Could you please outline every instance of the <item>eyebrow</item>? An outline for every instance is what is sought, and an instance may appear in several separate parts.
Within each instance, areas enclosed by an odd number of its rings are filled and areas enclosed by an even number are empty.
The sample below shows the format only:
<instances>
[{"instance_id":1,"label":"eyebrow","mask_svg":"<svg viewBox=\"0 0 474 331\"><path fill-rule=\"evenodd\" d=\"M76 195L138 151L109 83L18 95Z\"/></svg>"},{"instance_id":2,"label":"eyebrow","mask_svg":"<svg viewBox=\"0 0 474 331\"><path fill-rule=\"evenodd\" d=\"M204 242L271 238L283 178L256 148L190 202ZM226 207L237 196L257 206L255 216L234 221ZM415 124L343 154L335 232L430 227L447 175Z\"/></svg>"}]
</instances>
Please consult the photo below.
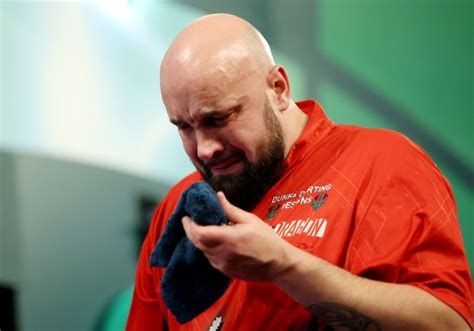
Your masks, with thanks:
<instances>
[{"instance_id":1,"label":"eyebrow","mask_svg":"<svg viewBox=\"0 0 474 331\"><path fill-rule=\"evenodd\" d=\"M221 116L221 115L231 111L231 110L236 107L231 107L227 108L215 109L208 111L206 111L200 114L199 113L199 118L205 119L206 118L210 118L217 117Z\"/></svg>"},{"instance_id":2,"label":"eyebrow","mask_svg":"<svg viewBox=\"0 0 474 331\"><path fill-rule=\"evenodd\" d=\"M214 109L205 112L198 115L199 120L209 120L209 119L221 117L222 115L226 115L231 113L234 112L238 112L242 109L242 105L241 104L237 104L229 107ZM170 122L174 125L179 127L180 125L187 124L185 121L182 121L178 119L169 119Z\"/></svg>"},{"instance_id":3,"label":"eyebrow","mask_svg":"<svg viewBox=\"0 0 474 331\"><path fill-rule=\"evenodd\" d=\"M169 119L169 120L173 125L178 126L179 126L185 123L185 122L178 120L173 119Z\"/></svg>"},{"instance_id":4,"label":"eyebrow","mask_svg":"<svg viewBox=\"0 0 474 331\"><path fill-rule=\"evenodd\" d=\"M221 115L231 111L236 108L240 108L240 106L232 106L232 107L217 109L210 110L199 114L198 117L199 119L203 119L217 117L221 116ZM169 120L172 124L176 125L184 123L183 121L176 119L171 119Z\"/></svg>"}]
</instances>

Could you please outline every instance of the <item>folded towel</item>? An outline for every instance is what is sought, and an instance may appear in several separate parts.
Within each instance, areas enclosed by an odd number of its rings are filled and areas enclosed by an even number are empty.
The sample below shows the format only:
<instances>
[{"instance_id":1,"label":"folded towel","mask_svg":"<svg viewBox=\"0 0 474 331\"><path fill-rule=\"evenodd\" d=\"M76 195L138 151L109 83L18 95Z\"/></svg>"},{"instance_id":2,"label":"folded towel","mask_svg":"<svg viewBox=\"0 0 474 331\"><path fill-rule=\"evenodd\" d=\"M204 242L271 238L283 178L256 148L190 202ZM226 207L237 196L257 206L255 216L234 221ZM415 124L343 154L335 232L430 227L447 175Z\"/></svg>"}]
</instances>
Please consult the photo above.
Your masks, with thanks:
<instances>
[{"instance_id":1,"label":"folded towel","mask_svg":"<svg viewBox=\"0 0 474 331\"><path fill-rule=\"evenodd\" d=\"M155 247L150 257L150 266L167 268L161 280L161 291L164 302L180 323L185 323L210 307L216 300L220 298L227 288L230 282L230 278L212 267L202 252L196 248L186 236L181 221L183 216L188 215L197 223L201 225L219 225L228 223L224 212L213 189L206 182L196 182L184 191L174 212L169 219L164 232Z\"/></svg>"}]
</instances>

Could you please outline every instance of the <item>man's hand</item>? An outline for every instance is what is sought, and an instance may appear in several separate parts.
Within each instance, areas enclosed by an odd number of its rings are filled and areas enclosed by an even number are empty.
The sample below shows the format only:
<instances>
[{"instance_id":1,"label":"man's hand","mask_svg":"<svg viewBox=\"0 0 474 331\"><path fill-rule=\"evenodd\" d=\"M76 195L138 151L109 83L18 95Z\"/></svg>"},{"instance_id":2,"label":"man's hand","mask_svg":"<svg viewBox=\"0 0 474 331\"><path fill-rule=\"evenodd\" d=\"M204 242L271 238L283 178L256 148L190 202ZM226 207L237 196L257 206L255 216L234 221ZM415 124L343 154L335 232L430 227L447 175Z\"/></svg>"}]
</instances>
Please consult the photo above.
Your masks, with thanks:
<instances>
[{"instance_id":1,"label":"man's hand","mask_svg":"<svg viewBox=\"0 0 474 331\"><path fill-rule=\"evenodd\" d=\"M288 268L288 250L295 248L277 235L272 228L261 220L256 215L247 212L231 204L221 191L217 195L228 219L234 225L210 226L200 226L187 216L183 218L183 225L187 236L195 246L203 252L212 266L231 277L247 280L272 280Z\"/></svg>"}]
</instances>

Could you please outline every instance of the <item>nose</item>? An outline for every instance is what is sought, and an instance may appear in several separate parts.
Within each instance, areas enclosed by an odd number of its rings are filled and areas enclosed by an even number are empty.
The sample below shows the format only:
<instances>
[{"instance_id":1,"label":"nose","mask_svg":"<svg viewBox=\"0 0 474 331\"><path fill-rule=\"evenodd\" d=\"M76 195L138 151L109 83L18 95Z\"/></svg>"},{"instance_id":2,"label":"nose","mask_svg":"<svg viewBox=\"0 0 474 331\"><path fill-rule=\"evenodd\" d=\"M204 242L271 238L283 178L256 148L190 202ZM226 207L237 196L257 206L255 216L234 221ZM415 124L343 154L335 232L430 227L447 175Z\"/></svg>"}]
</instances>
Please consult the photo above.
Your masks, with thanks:
<instances>
[{"instance_id":1,"label":"nose","mask_svg":"<svg viewBox=\"0 0 474 331\"><path fill-rule=\"evenodd\" d=\"M224 146L217 135L207 131L203 130L204 131L196 131L197 157L198 155L199 159L205 162L212 160L216 156L224 151Z\"/></svg>"}]
</instances>

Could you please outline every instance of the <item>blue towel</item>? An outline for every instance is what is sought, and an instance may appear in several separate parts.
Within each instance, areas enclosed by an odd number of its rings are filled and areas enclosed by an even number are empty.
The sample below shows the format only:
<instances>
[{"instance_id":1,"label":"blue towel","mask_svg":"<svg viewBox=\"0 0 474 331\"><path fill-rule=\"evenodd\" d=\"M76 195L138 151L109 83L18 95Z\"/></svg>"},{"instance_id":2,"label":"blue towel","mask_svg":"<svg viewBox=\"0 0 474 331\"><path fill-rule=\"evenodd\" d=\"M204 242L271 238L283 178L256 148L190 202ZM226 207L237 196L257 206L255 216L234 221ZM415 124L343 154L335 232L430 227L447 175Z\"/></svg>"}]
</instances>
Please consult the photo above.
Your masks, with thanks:
<instances>
[{"instance_id":1,"label":"blue towel","mask_svg":"<svg viewBox=\"0 0 474 331\"><path fill-rule=\"evenodd\" d=\"M202 252L196 248L186 236L181 221L183 216L188 215L197 223L201 225L219 225L228 223L224 212L213 189L206 182L196 182L184 191L174 212L169 219L165 230L150 256L150 266L167 268L161 280L161 291L163 300L178 321L182 324L192 319L208 308L223 295L230 282L230 278L212 267Z\"/></svg>"}]
</instances>

